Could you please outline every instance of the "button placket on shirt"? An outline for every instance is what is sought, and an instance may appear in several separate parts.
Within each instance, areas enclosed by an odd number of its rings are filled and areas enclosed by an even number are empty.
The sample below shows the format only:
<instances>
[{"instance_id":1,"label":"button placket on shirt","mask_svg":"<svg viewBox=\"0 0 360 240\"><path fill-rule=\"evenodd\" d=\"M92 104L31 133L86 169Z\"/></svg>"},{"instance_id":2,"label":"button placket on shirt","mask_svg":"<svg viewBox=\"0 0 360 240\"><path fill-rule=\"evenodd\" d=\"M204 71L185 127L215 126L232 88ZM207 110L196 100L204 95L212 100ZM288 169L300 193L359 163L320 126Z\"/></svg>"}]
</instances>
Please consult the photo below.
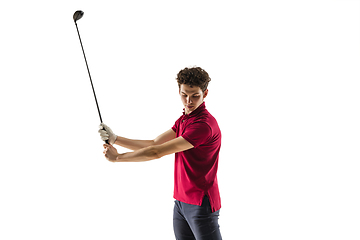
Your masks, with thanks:
<instances>
[{"instance_id":1,"label":"button placket on shirt","mask_svg":"<svg viewBox=\"0 0 360 240\"><path fill-rule=\"evenodd\" d=\"M189 116L185 115L181 122L182 124L181 129L182 135L184 133L185 129L185 125L183 125L187 123L185 123L189 118Z\"/></svg>"},{"instance_id":2,"label":"button placket on shirt","mask_svg":"<svg viewBox=\"0 0 360 240\"><path fill-rule=\"evenodd\" d=\"M188 115L184 115L183 120L182 118L182 123L183 123L190 118L189 117Z\"/></svg>"}]
</instances>

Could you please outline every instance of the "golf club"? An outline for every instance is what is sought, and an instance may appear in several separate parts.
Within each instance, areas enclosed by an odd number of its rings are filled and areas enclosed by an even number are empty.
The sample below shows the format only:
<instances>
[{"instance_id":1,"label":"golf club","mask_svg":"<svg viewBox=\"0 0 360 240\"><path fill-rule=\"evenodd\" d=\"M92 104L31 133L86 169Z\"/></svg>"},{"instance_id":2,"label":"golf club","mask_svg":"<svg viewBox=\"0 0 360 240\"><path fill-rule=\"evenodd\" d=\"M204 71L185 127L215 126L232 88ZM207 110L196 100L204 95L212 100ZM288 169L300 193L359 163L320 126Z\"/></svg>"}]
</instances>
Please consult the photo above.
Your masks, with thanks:
<instances>
[{"instance_id":1,"label":"golf club","mask_svg":"<svg viewBox=\"0 0 360 240\"><path fill-rule=\"evenodd\" d=\"M97 99L94 88L90 72L87 61L85 54L85 53L82 42L79 31L77 24L77 21L81 19L83 17L84 13L83 11L79 10L75 12L73 16L73 20L74 20L76 27L80 42L82 50L86 65L87 69L91 84L97 107L98 113L100 118L100 122L103 123L101 115L100 110ZM108 144L109 144L109 141L108 140L104 141Z\"/></svg>"}]
</instances>

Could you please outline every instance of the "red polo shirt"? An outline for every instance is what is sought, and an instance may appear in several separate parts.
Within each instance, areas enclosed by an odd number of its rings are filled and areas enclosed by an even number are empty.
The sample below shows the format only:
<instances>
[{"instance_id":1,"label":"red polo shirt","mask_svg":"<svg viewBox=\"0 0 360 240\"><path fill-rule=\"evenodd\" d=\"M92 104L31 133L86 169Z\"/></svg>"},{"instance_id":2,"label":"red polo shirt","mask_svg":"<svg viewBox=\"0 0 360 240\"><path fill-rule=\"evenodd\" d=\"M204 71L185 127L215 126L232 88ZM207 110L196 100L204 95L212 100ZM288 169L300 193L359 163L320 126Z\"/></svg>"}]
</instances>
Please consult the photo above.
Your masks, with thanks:
<instances>
[{"instance_id":1,"label":"red polo shirt","mask_svg":"<svg viewBox=\"0 0 360 240\"><path fill-rule=\"evenodd\" d=\"M175 154L174 190L174 198L185 203L201 206L204 195L208 195L213 213L221 208L221 203L217 179L217 173L220 147L221 145L221 133L219 127L215 118L206 110L205 103L203 103L196 109L188 115L184 114L177 120L172 128L176 133L176 137L182 137L194 146L194 148L181 152Z\"/></svg>"}]
</instances>

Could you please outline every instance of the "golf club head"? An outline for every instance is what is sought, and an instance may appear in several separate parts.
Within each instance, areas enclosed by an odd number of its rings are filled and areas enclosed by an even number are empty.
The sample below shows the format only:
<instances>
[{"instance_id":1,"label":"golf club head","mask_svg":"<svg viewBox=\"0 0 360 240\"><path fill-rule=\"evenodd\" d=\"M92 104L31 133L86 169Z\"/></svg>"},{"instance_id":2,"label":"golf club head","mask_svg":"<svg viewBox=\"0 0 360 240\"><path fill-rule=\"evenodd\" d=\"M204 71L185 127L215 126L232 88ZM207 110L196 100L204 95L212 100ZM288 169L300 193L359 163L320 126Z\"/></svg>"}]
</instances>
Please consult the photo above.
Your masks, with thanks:
<instances>
[{"instance_id":1,"label":"golf club head","mask_svg":"<svg viewBox=\"0 0 360 240\"><path fill-rule=\"evenodd\" d=\"M75 22L83 17L84 13L83 11L79 10L75 12L73 16L74 22Z\"/></svg>"}]
</instances>

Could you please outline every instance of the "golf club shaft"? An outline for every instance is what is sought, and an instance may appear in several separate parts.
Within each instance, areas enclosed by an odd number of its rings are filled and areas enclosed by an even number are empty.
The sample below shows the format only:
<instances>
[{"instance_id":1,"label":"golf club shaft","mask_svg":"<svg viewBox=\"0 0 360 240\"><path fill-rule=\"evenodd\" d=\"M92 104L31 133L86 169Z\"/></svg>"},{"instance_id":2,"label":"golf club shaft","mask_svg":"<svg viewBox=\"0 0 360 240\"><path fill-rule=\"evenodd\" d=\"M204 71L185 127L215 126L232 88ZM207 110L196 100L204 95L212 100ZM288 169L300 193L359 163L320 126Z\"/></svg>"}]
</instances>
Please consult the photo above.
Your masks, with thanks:
<instances>
[{"instance_id":1,"label":"golf club shaft","mask_svg":"<svg viewBox=\"0 0 360 240\"><path fill-rule=\"evenodd\" d=\"M76 21L75 23L77 31L81 46L82 50L86 65L87 69L91 84L95 100L98 112L100 118L100 122L103 123L101 115L100 110L97 99L94 88L90 72L87 61L85 54L85 53L82 42L79 31ZM108 140L104 141L108 144L109 143Z\"/></svg>"}]
</instances>

